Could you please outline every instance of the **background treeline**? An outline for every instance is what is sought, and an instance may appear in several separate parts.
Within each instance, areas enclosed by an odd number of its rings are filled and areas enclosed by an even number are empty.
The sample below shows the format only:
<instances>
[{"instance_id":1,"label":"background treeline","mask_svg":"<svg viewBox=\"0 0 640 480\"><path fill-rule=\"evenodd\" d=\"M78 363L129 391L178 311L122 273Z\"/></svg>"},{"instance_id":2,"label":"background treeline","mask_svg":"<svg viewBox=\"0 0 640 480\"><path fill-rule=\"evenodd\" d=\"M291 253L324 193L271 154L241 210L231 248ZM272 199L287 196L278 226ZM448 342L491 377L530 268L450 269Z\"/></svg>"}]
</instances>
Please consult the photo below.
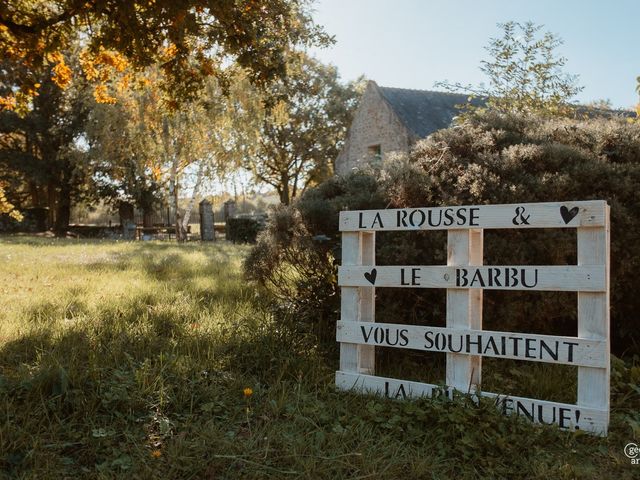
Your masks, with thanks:
<instances>
[{"instance_id":1,"label":"background treeline","mask_svg":"<svg viewBox=\"0 0 640 480\"><path fill-rule=\"evenodd\" d=\"M6 231L16 225L20 213L32 207L48 208L49 222L58 235L66 235L72 211L100 204L110 206L115 213L123 202L132 204L149 219L153 212L170 208L179 232L186 230L192 211L205 186L214 182L221 184L241 173L247 183L265 185L276 192L280 201L286 205L307 188L318 184L333 175L332 162L341 146L363 84L362 79L348 84L341 82L335 67L325 65L297 50L287 51L286 76L272 79L267 90L252 83L249 70L236 65L225 67L223 79L213 76L204 78L195 98L178 102L162 90L166 77L158 64L137 71L117 52L103 51L91 67L104 82L97 84L87 72L86 46L79 40L61 57L67 66L84 65L85 71L62 85L57 75L59 63L28 69L39 81L27 108L10 107L0 108L0 188L3 206L14 216L3 215L0 220ZM0 97L9 95L20 86L27 67L19 60L4 59L0 65ZM166 59L175 54L168 50Z\"/></svg>"}]
</instances>

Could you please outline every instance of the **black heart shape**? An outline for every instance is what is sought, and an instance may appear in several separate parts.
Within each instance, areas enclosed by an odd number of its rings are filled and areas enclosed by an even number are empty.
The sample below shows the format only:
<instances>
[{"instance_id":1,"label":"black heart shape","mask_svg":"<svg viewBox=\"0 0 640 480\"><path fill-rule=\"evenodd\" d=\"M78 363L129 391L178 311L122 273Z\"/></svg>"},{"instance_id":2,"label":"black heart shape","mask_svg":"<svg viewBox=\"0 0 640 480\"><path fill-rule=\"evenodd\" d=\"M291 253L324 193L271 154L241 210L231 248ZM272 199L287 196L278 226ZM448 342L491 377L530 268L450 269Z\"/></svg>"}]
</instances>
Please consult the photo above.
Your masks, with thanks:
<instances>
[{"instance_id":1,"label":"black heart shape","mask_svg":"<svg viewBox=\"0 0 640 480\"><path fill-rule=\"evenodd\" d=\"M374 268L370 271L372 272L366 272L365 271L364 276L373 286L375 283L377 274L377 270Z\"/></svg>"},{"instance_id":2,"label":"black heart shape","mask_svg":"<svg viewBox=\"0 0 640 480\"><path fill-rule=\"evenodd\" d=\"M579 212L579 207L573 207L573 208L569 210L566 206L561 206L560 208L560 212L565 224L568 224Z\"/></svg>"}]
</instances>

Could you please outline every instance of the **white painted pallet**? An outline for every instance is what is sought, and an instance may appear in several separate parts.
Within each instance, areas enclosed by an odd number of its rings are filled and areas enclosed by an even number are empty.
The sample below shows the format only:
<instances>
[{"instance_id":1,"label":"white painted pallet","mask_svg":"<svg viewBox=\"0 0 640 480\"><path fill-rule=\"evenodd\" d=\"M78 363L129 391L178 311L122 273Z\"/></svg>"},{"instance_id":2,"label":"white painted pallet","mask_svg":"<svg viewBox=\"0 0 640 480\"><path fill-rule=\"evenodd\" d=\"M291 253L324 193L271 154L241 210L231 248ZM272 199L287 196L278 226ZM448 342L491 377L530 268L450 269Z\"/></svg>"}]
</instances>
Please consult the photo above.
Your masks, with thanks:
<instances>
[{"instance_id":1,"label":"white painted pallet","mask_svg":"<svg viewBox=\"0 0 640 480\"><path fill-rule=\"evenodd\" d=\"M609 414L606 410L575 405L481 391L463 392L464 393L478 394L482 397L494 399L494 404L502 413L522 416L536 423L545 424L554 424L569 430L583 430L594 434L605 435L607 430ZM456 389L448 387L425 383L338 371L336 375L336 386L342 390L353 390L395 399L419 398L424 397L433 398L440 397L453 398Z\"/></svg>"},{"instance_id":2,"label":"white painted pallet","mask_svg":"<svg viewBox=\"0 0 640 480\"><path fill-rule=\"evenodd\" d=\"M336 384L340 389L359 388L389 396L442 395L450 397L454 391L479 392L483 396L493 398L504 413L520 414L540 423L554 423L563 428L578 429L606 436L609 419L610 346L609 333L609 208L605 201L578 201L574 202L422 208L340 212L340 228L343 233L343 265L339 267L338 282L341 288L341 317L336 334L341 346L340 369L336 374ZM486 289L511 290L578 291L578 338L482 330L482 292ZM572 365L578 366L577 404L573 405L481 392L482 356ZM482 266L484 228L504 229L525 228L576 228L578 241L578 266ZM377 287L424 288L446 288L447 292L446 328L375 323L375 291ZM447 266L375 266L375 231L442 230L448 230L448 249ZM375 346L386 346L446 353L446 387L375 376Z\"/></svg>"},{"instance_id":3,"label":"white painted pallet","mask_svg":"<svg viewBox=\"0 0 640 480\"><path fill-rule=\"evenodd\" d=\"M338 268L338 282L339 286L360 287L431 288L508 290L605 292L607 287L606 274L606 267L598 265L570 266L470 266L463 265L449 266L380 266L370 267L345 265Z\"/></svg>"},{"instance_id":4,"label":"white painted pallet","mask_svg":"<svg viewBox=\"0 0 640 480\"><path fill-rule=\"evenodd\" d=\"M357 231L400 231L433 230L476 229L562 228L605 226L608 206L605 201L580 201L578 202L542 203L441 207L395 209L352 211L344 211L340 213L339 227L342 232Z\"/></svg>"},{"instance_id":5,"label":"white painted pallet","mask_svg":"<svg viewBox=\"0 0 640 480\"><path fill-rule=\"evenodd\" d=\"M336 338L338 342L448 353L470 356L480 356L601 368L605 368L607 363L607 342L600 340L593 340L586 338L544 335L456 328L450 328L382 323L368 323L349 321L338 321Z\"/></svg>"}]
</instances>

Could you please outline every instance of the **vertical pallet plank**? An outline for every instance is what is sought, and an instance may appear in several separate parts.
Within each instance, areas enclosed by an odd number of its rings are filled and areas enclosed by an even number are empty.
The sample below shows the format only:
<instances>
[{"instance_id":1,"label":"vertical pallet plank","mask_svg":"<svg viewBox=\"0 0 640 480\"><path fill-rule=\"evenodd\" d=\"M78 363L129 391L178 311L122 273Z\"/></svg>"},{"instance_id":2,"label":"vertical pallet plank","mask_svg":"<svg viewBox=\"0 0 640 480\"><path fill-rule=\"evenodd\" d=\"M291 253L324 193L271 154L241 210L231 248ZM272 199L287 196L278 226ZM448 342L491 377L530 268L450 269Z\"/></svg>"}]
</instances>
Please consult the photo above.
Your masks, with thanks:
<instances>
[{"instance_id":1,"label":"vertical pallet plank","mask_svg":"<svg viewBox=\"0 0 640 480\"><path fill-rule=\"evenodd\" d=\"M469 326L471 329L482 330L483 318L483 289L469 289ZM470 229L469 265L483 265L483 229ZM481 383L482 363L482 356L471 356L469 359L471 372L469 383L473 386L480 387Z\"/></svg>"},{"instance_id":2,"label":"vertical pallet plank","mask_svg":"<svg viewBox=\"0 0 640 480\"><path fill-rule=\"evenodd\" d=\"M345 321L360 321L360 293L358 287L341 287L341 319ZM362 262L361 238L361 234L354 232L346 232L342 234L342 265L358 265ZM340 343L340 370L346 372L352 372L357 373L358 369L358 347L356 344Z\"/></svg>"},{"instance_id":3,"label":"vertical pallet plank","mask_svg":"<svg viewBox=\"0 0 640 480\"><path fill-rule=\"evenodd\" d=\"M360 287L360 321L365 322L375 322L375 287ZM363 345L358 345L358 372L371 375L375 374L375 346ZM364 232L360 234L361 236L361 261L362 265L375 265L375 232Z\"/></svg>"},{"instance_id":4,"label":"vertical pallet plank","mask_svg":"<svg viewBox=\"0 0 640 480\"><path fill-rule=\"evenodd\" d=\"M577 232L578 250L578 265L605 265L606 273L606 292L578 292L578 336L584 338L602 340L606 341L606 368L578 367L578 383L577 406L589 407L607 411L606 430L595 432L605 436L608 428L610 401L610 330L609 307L609 260L610 240L609 209L606 205L605 227L590 227L578 228Z\"/></svg>"},{"instance_id":5,"label":"vertical pallet plank","mask_svg":"<svg viewBox=\"0 0 640 480\"><path fill-rule=\"evenodd\" d=\"M482 329L482 289L447 289L447 303L446 324L448 328L472 329ZM448 250L447 265L482 265L482 257L483 239L482 230L449 230L448 235ZM481 357L448 353L446 357L446 384L460 391L473 393L481 381Z\"/></svg>"}]
</instances>

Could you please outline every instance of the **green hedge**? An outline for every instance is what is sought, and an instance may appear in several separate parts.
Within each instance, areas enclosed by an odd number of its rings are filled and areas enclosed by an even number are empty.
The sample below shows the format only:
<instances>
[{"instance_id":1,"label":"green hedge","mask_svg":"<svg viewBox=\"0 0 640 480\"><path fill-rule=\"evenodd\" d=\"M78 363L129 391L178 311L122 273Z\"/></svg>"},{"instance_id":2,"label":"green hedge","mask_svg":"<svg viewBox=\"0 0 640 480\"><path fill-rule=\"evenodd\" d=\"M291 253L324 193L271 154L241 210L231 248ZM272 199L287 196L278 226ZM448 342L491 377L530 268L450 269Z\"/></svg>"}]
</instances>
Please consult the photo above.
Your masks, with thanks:
<instances>
[{"instance_id":1,"label":"green hedge","mask_svg":"<svg viewBox=\"0 0 640 480\"><path fill-rule=\"evenodd\" d=\"M409 159L388 162L380 171L363 171L335 178L307 192L293 208L281 211L277 222L271 222L246 264L248 274L269 287L278 296L287 288L290 308L297 311L299 320L326 330L329 338L340 307L335 281L335 265L340 263L340 238L338 230L338 211L348 209L396 208L427 206L561 201L604 199L611 205L611 304L613 351L619 354L638 352L640 343L640 297L635 290L640 284L640 125L622 119L554 120L481 113L470 117L461 125L440 131L416 145ZM577 304L575 292L510 292L486 291L484 305L484 324L487 329L573 335L577 333ZM576 231L556 230L485 231L484 264L576 264ZM445 316L444 291L424 289L377 289L377 320L384 321L443 325ZM431 265L446 264L446 232L384 232L377 235L377 264ZM307 272L305 262L313 262L313 269Z\"/></svg>"},{"instance_id":2,"label":"green hedge","mask_svg":"<svg viewBox=\"0 0 640 480\"><path fill-rule=\"evenodd\" d=\"M226 239L235 243L255 243L258 234L264 222L257 218L252 218L239 217L235 218L229 218L226 222Z\"/></svg>"}]
</instances>

